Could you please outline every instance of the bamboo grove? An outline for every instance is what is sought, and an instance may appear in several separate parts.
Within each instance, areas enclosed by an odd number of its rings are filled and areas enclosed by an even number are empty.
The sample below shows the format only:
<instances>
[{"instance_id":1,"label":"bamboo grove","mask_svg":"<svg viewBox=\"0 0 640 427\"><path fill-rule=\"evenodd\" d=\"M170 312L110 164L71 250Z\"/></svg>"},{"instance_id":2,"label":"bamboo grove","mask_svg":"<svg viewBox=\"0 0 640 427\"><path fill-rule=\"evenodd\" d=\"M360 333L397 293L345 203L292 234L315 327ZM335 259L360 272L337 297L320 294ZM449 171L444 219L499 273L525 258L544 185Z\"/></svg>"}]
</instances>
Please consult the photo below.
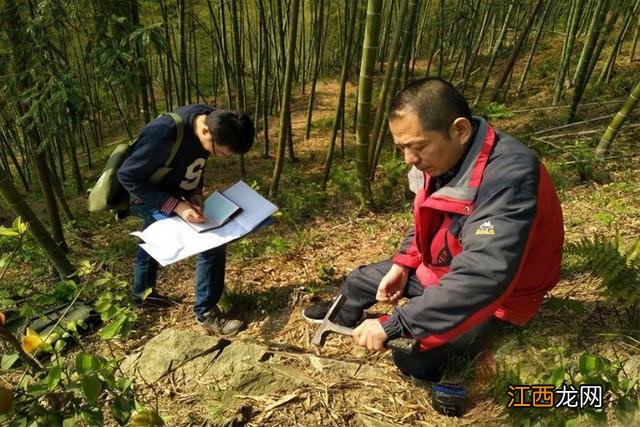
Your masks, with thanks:
<instances>
[{"instance_id":1,"label":"bamboo grove","mask_svg":"<svg viewBox=\"0 0 640 427\"><path fill-rule=\"evenodd\" d=\"M386 111L393 96L407 81L424 76L438 76L453 82L475 106L537 94L542 89L528 83L535 50L547 39L556 38L562 45L556 68L547 75L554 105L567 104L566 122L576 121L576 112L590 86L608 82L615 76L621 50L626 50L630 62L639 57L640 0L365 0L197 0L119 1L1 0L0 5L0 103L3 113L0 119L0 191L14 212L36 223L18 192L41 191L46 203L52 239L41 239L52 259L62 259L57 251L66 249L61 218L74 219L66 200L62 185L71 181L78 196L85 192L84 183L95 164L118 134L131 139L143 123L181 104L198 102L249 111L256 122L261 155L274 157L270 194L276 195L285 161L296 161L295 145L312 136L317 81L331 77L338 82L330 142L326 148L322 188L326 188L340 135L340 153L344 156L344 129L354 129L358 183L363 204L371 203L371 185L381 151L387 142ZM597 155L605 155L613 137L639 97L637 80L629 99L603 136ZM305 99L306 121L304 133L293 135L290 110L294 99ZM346 87L350 81L357 85L356 102L347 104ZM270 140L269 125L277 124L277 141ZM66 274L70 270L61 260L57 271ZM241 160L240 174L249 174Z\"/></svg>"}]
</instances>

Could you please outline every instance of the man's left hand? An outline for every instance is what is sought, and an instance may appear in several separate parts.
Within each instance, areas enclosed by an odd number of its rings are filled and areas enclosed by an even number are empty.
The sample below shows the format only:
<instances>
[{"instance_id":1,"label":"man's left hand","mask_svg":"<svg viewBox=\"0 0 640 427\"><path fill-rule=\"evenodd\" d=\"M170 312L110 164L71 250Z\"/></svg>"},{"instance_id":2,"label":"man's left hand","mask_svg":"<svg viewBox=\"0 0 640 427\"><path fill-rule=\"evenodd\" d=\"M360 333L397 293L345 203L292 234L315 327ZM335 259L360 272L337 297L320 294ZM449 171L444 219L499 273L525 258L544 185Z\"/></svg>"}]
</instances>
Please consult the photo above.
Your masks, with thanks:
<instances>
[{"instance_id":1,"label":"man's left hand","mask_svg":"<svg viewBox=\"0 0 640 427\"><path fill-rule=\"evenodd\" d=\"M353 332L353 338L356 343L370 350L376 351L380 351L384 349L384 345L387 339L387 336L379 320L375 319L367 319L360 324Z\"/></svg>"}]
</instances>

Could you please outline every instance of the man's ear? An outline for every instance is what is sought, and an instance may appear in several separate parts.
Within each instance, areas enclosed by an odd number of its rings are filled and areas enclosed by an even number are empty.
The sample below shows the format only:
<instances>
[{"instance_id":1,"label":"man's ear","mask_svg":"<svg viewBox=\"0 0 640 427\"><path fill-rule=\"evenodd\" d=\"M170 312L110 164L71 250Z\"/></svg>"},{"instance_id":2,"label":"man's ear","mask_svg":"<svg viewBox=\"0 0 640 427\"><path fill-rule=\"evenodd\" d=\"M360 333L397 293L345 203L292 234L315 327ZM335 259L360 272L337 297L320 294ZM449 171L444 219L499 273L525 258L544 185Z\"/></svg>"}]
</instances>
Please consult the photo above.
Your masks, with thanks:
<instances>
[{"instance_id":1,"label":"man's ear","mask_svg":"<svg viewBox=\"0 0 640 427\"><path fill-rule=\"evenodd\" d=\"M450 127L450 135L456 137L457 140L464 144L471 140L473 133L473 126L467 118L463 117L459 117L455 119Z\"/></svg>"}]
</instances>

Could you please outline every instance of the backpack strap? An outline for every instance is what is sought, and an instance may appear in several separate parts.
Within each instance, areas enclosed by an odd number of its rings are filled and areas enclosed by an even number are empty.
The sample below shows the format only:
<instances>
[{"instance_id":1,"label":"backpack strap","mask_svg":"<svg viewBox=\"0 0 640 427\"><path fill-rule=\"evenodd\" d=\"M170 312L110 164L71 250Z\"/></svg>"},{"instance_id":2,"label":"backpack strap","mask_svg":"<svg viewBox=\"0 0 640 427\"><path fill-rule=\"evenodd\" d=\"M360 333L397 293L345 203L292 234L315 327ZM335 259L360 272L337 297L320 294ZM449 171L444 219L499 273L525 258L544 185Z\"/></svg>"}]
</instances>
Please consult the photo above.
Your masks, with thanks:
<instances>
[{"instance_id":1,"label":"backpack strap","mask_svg":"<svg viewBox=\"0 0 640 427\"><path fill-rule=\"evenodd\" d=\"M175 122L177 126L176 139L172 147L169 155L163 165L153 172L148 179L149 183L156 185L173 169L169 166L175 157L181 145L184 134L184 122L181 116L175 113L170 112L161 114L159 117L166 115L172 118Z\"/></svg>"},{"instance_id":2,"label":"backpack strap","mask_svg":"<svg viewBox=\"0 0 640 427\"><path fill-rule=\"evenodd\" d=\"M173 119L177 126L176 140L173 145L169 155L167 159L164 164L164 166L168 166L172 162L180 147L183 139L184 133L184 122L181 116L175 113L171 112L161 114L164 116L168 116Z\"/></svg>"}]
</instances>

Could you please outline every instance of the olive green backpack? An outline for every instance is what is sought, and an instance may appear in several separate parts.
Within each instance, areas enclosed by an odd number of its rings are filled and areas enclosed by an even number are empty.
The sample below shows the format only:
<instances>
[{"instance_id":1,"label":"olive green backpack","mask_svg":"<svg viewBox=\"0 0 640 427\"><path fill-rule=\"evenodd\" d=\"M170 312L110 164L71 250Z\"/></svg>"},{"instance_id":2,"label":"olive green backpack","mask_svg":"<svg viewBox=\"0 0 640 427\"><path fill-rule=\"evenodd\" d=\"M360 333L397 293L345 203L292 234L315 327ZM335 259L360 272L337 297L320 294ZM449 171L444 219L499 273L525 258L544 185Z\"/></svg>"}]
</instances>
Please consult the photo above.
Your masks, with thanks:
<instances>
[{"instance_id":1,"label":"olive green backpack","mask_svg":"<svg viewBox=\"0 0 640 427\"><path fill-rule=\"evenodd\" d=\"M122 218L126 216L128 212L129 198L126 190L119 181L117 177L118 170L124 161L130 154L133 146L137 140L126 143L122 143L117 146L109 157L103 170L94 186L89 190L88 203L88 210L92 212L97 212L107 210L116 210L116 218ZM172 118L175 122L177 126L177 131L176 140L172 147L171 151L163 166L154 171L151 175L148 180L152 184L158 184L172 169L169 165L173 160L182 143L184 132L184 123L181 117L175 113L165 113L160 116L166 115Z\"/></svg>"}]
</instances>

